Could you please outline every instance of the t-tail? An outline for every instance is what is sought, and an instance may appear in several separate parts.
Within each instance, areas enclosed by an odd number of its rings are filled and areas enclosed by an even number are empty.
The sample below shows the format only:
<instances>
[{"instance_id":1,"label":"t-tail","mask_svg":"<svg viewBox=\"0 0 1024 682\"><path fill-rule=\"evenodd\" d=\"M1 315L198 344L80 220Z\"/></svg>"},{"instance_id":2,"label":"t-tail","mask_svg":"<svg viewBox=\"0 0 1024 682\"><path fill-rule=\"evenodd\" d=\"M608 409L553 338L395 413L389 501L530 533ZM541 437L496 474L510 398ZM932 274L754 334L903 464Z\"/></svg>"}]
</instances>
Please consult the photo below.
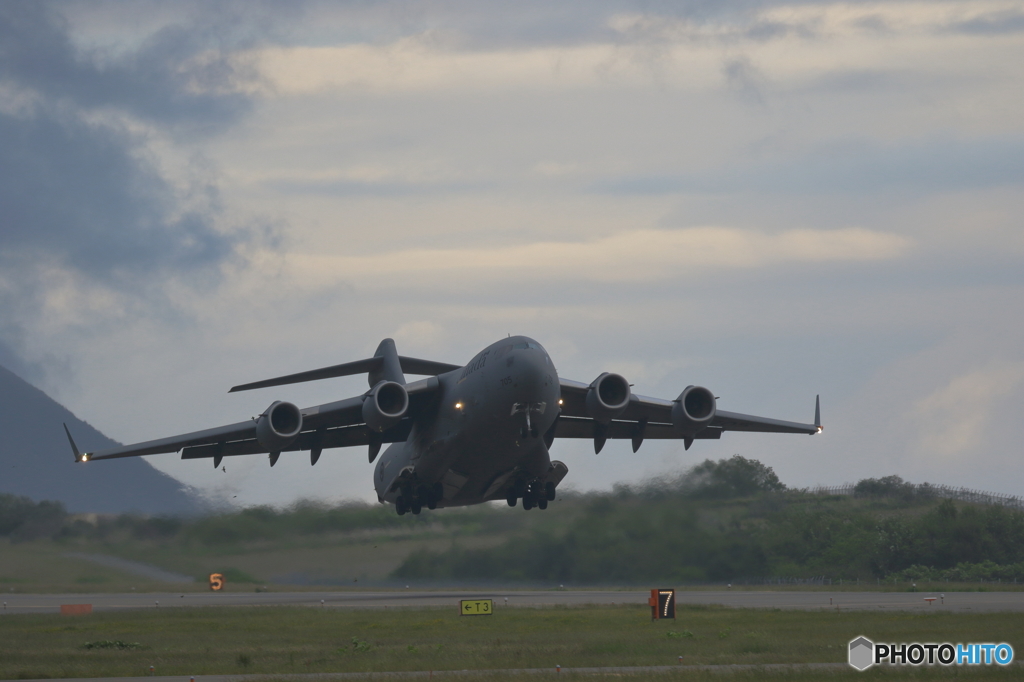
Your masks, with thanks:
<instances>
[{"instance_id":1,"label":"t-tail","mask_svg":"<svg viewBox=\"0 0 1024 682\"><path fill-rule=\"evenodd\" d=\"M368 384L371 388L382 381L390 381L405 385L405 373L418 375L433 376L460 369L462 366L398 355L393 339L387 338L380 343L374 356L366 359L241 385L231 388L229 392L236 392L256 389L368 373Z\"/></svg>"}]
</instances>

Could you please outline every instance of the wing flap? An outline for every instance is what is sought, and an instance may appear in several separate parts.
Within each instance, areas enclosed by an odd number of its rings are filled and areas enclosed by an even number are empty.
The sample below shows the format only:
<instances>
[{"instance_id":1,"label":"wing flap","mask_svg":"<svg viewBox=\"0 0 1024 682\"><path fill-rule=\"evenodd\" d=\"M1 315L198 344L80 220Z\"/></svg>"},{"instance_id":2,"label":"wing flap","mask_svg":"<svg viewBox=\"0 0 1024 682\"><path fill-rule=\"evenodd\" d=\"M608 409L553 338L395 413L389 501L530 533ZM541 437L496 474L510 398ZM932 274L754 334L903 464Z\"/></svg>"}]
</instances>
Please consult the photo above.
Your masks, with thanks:
<instances>
[{"instance_id":1,"label":"wing flap","mask_svg":"<svg viewBox=\"0 0 1024 682\"><path fill-rule=\"evenodd\" d=\"M561 416L556 424L555 438L595 438L595 421L589 418L585 418ZM612 420L608 426L604 437L612 439L633 439L641 428L640 422L617 420ZM643 428L642 439L682 439L683 435L678 432L671 423L647 423ZM694 435L694 439L721 439L722 428L708 427Z\"/></svg>"},{"instance_id":2,"label":"wing flap","mask_svg":"<svg viewBox=\"0 0 1024 682\"><path fill-rule=\"evenodd\" d=\"M149 441L91 453L84 453L83 458L90 461L175 452L189 445L216 442L231 442L255 437L255 420L246 421L221 427L194 432L177 436Z\"/></svg>"},{"instance_id":3,"label":"wing flap","mask_svg":"<svg viewBox=\"0 0 1024 682\"><path fill-rule=\"evenodd\" d=\"M370 432L365 425L339 427L328 429L321 433L314 431L303 432L296 441L281 451L285 452L307 451L317 447L325 449L360 446L367 446L370 442ZM182 450L181 459L195 459L258 454L263 454L269 452L258 441L253 439L226 443L217 443L187 447ZM385 443L401 442L407 439L412 427L412 421L406 418L396 426L380 435L380 442Z\"/></svg>"}]
</instances>

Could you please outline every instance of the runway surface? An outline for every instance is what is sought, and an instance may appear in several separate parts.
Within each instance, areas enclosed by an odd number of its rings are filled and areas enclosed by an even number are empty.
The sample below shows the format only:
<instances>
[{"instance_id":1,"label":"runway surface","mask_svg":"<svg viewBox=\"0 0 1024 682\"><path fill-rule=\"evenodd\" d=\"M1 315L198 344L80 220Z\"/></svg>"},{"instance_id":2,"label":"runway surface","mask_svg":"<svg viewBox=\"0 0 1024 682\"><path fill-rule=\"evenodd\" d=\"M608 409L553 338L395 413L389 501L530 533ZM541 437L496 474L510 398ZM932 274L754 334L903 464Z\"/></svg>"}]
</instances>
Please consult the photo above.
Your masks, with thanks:
<instances>
[{"instance_id":1,"label":"runway surface","mask_svg":"<svg viewBox=\"0 0 1024 682\"><path fill-rule=\"evenodd\" d=\"M556 590L546 591L455 590L440 591L397 590L393 591L305 592L132 593L114 594L0 594L3 605L0 615L28 613L58 613L62 604L91 604L95 611L193 606L247 606L302 605L319 608L359 608L364 609L439 606L457 607L460 599L492 598L496 608L596 604L647 604L649 591ZM857 610L983 612L1024 612L1024 592L952 592L948 594L916 592L857 592L723 591L677 591L678 604L716 604L740 608L773 608L811 610L827 609Z\"/></svg>"}]
</instances>

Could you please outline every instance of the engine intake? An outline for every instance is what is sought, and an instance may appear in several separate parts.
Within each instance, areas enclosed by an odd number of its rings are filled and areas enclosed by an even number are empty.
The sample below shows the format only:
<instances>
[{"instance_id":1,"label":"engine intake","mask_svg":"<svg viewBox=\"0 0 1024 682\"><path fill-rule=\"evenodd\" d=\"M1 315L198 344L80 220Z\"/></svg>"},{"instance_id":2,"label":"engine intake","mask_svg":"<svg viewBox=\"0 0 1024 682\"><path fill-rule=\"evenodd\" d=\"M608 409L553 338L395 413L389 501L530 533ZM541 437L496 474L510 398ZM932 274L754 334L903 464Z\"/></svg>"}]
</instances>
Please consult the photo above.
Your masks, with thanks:
<instances>
[{"instance_id":1,"label":"engine intake","mask_svg":"<svg viewBox=\"0 0 1024 682\"><path fill-rule=\"evenodd\" d=\"M279 452L293 442L298 436L302 429L303 420L300 410L293 403L278 401L274 401L258 419L256 425L256 437L261 446L271 452Z\"/></svg>"},{"instance_id":2,"label":"engine intake","mask_svg":"<svg viewBox=\"0 0 1024 682\"><path fill-rule=\"evenodd\" d=\"M588 415L597 421L605 423L622 414L628 406L631 396L630 385L621 375L610 373L603 373L591 384L586 396L586 407Z\"/></svg>"},{"instance_id":3,"label":"engine intake","mask_svg":"<svg viewBox=\"0 0 1024 682\"><path fill-rule=\"evenodd\" d=\"M377 432L382 432L394 426L406 415L409 405L408 394L404 386L396 382L384 381L378 384L366 394L362 406L362 413L363 419L369 428Z\"/></svg>"},{"instance_id":4,"label":"engine intake","mask_svg":"<svg viewBox=\"0 0 1024 682\"><path fill-rule=\"evenodd\" d=\"M686 388L673 403L671 415L673 424L680 432L693 434L707 426L713 419L716 413L716 401L712 392L705 388L691 385Z\"/></svg>"}]
</instances>

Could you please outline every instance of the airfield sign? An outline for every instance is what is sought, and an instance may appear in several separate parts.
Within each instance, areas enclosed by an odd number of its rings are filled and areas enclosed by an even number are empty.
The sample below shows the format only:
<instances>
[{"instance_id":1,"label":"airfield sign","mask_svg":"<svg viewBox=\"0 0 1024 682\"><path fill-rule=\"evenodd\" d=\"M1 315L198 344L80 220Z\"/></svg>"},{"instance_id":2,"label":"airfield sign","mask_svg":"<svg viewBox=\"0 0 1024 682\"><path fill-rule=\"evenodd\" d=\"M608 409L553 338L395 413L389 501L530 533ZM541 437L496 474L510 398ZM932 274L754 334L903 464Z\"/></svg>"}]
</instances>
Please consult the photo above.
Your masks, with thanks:
<instances>
[{"instance_id":1,"label":"airfield sign","mask_svg":"<svg viewBox=\"0 0 1024 682\"><path fill-rule=\"evenodd\" d=\"M223 589L224 585L224 578L222 574L218 573L211 573L209 576L209 586L212 591L219 591Z\"/></svg>"},{"instance_id":2,"label":"airfield sign","mask_svg":"<svg viewBox=\"0 0 1024 682\"><path fill-rule=\"evenodd\" d=\"M648 602L652 610L652 620L661 619L675 619L675 589L652 589L650 598Z\"/></svg>"},{"instance_id":3,"label":"airfield sign","mask_svg":"<svg viewBox=\"0 0 1024 682\"><path fill-rule=\"evenodd\" d=\"M481 600L460 600L460 615L464 616L481 615L491 615L493 612L493 600L489 599Z\"/></svg>"}]
</instances>

